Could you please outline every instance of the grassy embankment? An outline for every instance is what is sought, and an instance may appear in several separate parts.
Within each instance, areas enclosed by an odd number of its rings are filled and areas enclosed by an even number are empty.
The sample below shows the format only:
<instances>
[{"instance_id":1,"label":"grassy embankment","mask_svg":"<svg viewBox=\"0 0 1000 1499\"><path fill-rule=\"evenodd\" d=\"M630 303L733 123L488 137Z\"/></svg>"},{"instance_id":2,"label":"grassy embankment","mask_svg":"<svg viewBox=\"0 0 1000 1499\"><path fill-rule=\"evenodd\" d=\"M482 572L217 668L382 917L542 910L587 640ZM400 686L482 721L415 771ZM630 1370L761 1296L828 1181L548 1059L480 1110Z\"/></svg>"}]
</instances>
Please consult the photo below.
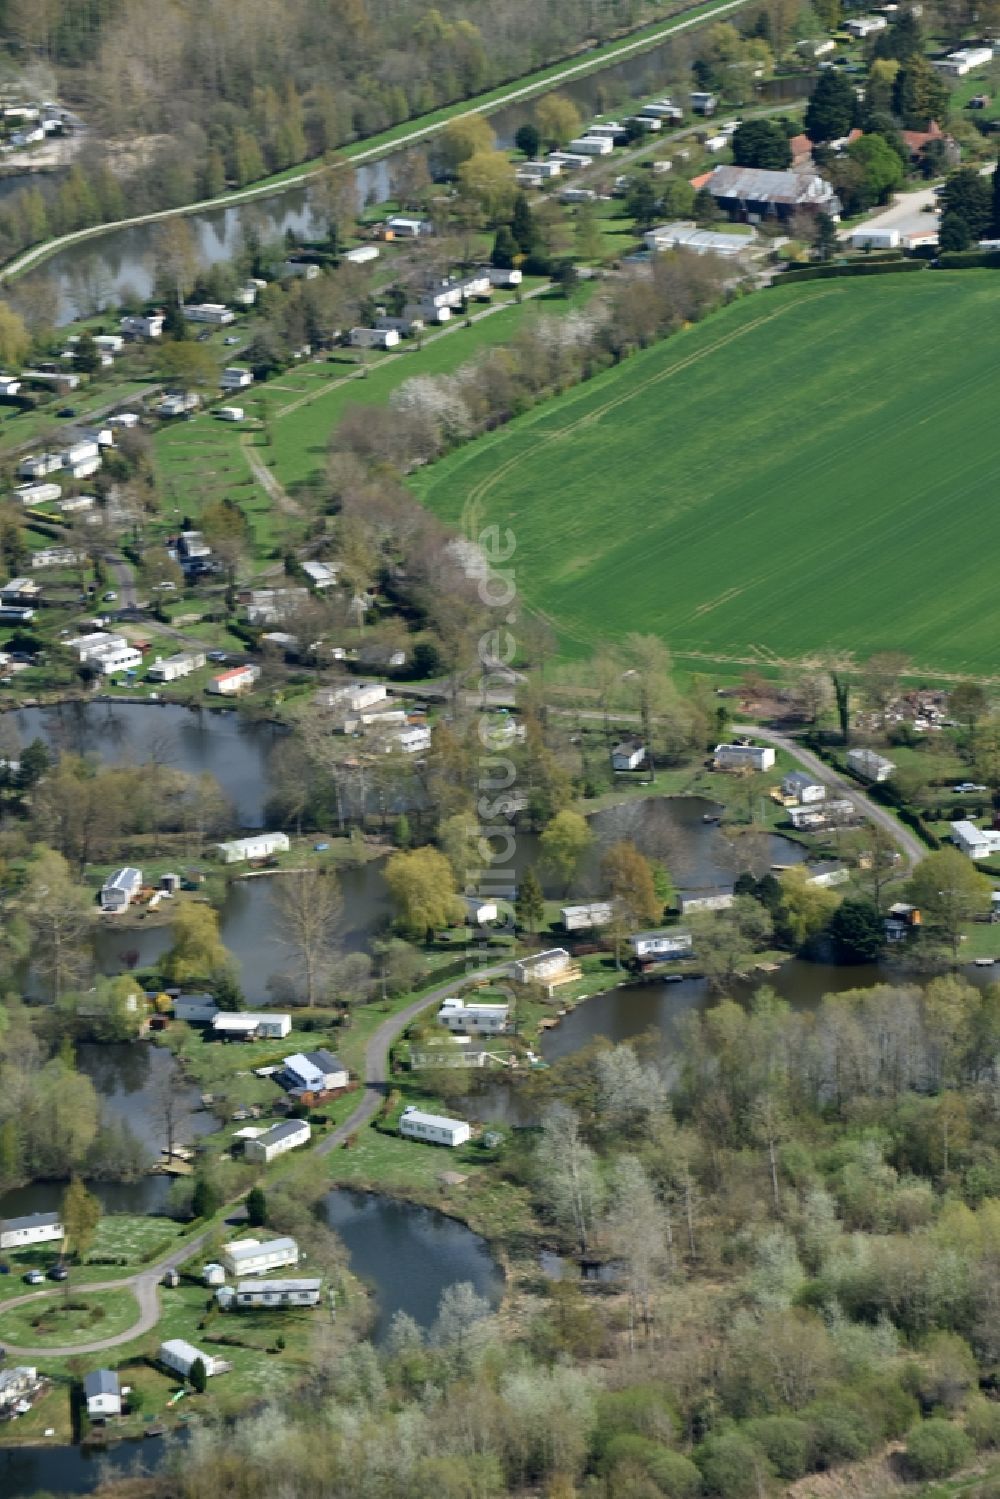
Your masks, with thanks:
<instances>
[{"instance_id":1,"label":"grassy embankment","mask_svg":"<svg viewBox=\"0 0 1000 1499\"><path fill-rule=\"evenodd\" d=\"M632 630L659 633L681 658L781 664L853 650L859 657L889 646L909 653L919 665L951 673L994 671L990 616L995 558L989 540L998 459L988 439L991 355L981 330L997 312L1000 286L988 273L934 274L782 289L743 301L447 457L412 480L416 493L449 523L511 526L518 540L518 583L527 602L544 610L557 627L566 653L581 655ZM947 568L940 544L949 538Z\"/></svg>"}]
</instances>

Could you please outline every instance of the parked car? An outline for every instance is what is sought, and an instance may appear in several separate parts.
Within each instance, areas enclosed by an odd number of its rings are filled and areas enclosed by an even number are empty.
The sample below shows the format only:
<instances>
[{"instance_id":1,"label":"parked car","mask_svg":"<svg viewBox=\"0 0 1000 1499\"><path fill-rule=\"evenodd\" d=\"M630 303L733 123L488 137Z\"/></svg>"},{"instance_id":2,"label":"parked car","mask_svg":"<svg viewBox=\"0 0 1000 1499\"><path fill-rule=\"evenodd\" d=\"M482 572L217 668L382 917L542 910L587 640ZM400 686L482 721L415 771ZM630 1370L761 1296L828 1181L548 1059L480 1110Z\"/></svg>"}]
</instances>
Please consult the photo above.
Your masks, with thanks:
<instances>
[{"instance_id":1,"label":"parked car","mask_svg":"<svg viewBox=\"0 0 1000 1499\"><path fill-rule=\"evenodd\" d=\"M74 418L77 414L76 408L70 406L66 406L57 410L57 416L61 418Z\"/></svg>"},{"instance_id":2,"label":"parked car","mask_svg":"<svg viewBox=\"0 0 1000 1499\"><path fill-rule=\"evenodd\" d=\"M44 1284L45 1276L43 1272L37 1269L27 1271L23 1278L25 1282L30 1285L35 1285Z\"/></svg>"},{"instance_id":3,"label":"parked car","mask_svg":"<svg viewBox=\"0 0 1000 1499\"><path fill-rule=\"evenodd\" d=\"M54 1281L61 1282L68 1279L69 1272L66 1266L59 1262L50 1267L48 1271L48 1278Z\"/></svg>"},{"instance_id":4,"label":"parked car","mask_svg":"<svg viewBox=\"0 0 1000 1499\"><path fill-rule=\"evenodd\" d=\"M117 592L113 590L108 590L103 595L103 602L113 602L117 600L118 596Z\"/></svg>"},{"instance_id":5,"label":"parked car","mask_svg":"<svg viewBox=\"0 0 1000 1499\"><path fill-rule=\"evenodd\" d=\"M218 664L224 664L228 659L226 651L214 650L207 653L207 659L212 662Z\"/></svg>"},{"instance_id":6,"label":"parked car","mask_svg":"<svg viewBox=\"0 0 1000 1499\"><path fill-rule=\"evenodd\" d=\"M978 783L968 782L964 782L956 785L952 788L954 794L982 794L987 792L987 786Z\"/></svg>"}]
</instances>

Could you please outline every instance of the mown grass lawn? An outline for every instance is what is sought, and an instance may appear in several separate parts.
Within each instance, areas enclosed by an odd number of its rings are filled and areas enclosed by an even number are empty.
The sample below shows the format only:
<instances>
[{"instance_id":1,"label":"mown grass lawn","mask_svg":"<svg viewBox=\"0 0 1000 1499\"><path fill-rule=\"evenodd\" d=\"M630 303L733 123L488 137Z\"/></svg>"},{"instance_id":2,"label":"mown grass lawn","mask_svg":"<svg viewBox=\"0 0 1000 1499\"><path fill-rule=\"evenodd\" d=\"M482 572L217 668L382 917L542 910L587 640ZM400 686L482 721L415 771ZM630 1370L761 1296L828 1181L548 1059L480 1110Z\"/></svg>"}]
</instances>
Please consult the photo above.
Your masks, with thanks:
<instances>
[{"instance_id":1,"label":"mown grass lawn","mask_svg":"<svg viewBox=\"0 0 1000 1499\"><path fill-rule=\"evenodd\" d=\"M100 1221L84 1267L91 1279L101 1279L106 1271L113 1273L116 1266L100 1264L102 1259L121 1259L134 1270L150 1260L166 1252L179 1237L180 1225L166 1218L143 1217L127 1214L114 1214L103 1217Z\"/></svg>"},{"instance_id":2,"label":"mown grass lawn","mask_svg":"<svg viewBox=\"0 0 1000 1499\"><path fill-rule=\"evenodd\" d=\"M138 1303L129 1289L81 1293L71 1288L64 1292L60 1290L43 1301L35 1301L0 1311L0 1342L28 1347L63 1346L82 1344L117 1335L127 1330L139 1317Z\"/></svg>"},{"instance_id":3,"label":"mown grass lawn","mask_svg":"<svg viewBox=\"0 0 1000 1499\"><path fill-rule=\"evenodd\" d=\"M795 663L845 651L862 658L883 647L907 651L918 666L981 674L996 670L992 622L996 564L995 494L1000 454L991 432L995 358L987 332L1000 310L1000 279L978 270L780 288L744 300L444 459L412 480L415 492L447 521L474 531L495 522L515 533L517 582L525 599L553 619L568 654L580 655L632 631L656 633L682 656Z\"/></svg>"}]
</instances>

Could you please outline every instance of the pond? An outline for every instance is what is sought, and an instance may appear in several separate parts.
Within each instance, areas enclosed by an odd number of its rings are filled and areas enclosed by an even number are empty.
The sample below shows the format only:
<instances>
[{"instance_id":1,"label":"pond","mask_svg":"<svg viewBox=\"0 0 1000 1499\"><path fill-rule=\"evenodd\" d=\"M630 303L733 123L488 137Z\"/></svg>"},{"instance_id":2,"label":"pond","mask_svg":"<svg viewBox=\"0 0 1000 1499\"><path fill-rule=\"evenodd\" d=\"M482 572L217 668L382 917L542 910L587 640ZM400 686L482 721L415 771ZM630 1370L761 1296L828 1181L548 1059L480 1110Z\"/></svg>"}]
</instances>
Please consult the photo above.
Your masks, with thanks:
<instances>
[{"instance_id":1,"label":"pond","mask_svg":"<svg viewBox=\"0 0 1000 1499\"><path fill-rule=\"evenodd\" d=\"M53 748L79 755L94 755L106 763L139 765L154 762L195 775L207 772L214 776L234 807L239 826L253 829L263 826L265 805L270 791L268 756L282 730L273 724L249 721L237 712L187 708L174 704L157 704L75 701L52 707L22 709L11 715L23 746L38 737Z\"/></svg>"},{"instance_id":2,"label":"pond","mask_svg":"<svg viewBox=\"0 0 1000 1499\"><path fill-rule=\"evenodd\" d=\"M47 1447L0 1447L0 1494L5 1499L27 1499L41 1493L56 1495L78 1495L91 1493L106 1476L155 1471L163 1461L167 1445L162 1438L149 1438L142 1442L124 1442L109 1447L106 1453L92 1455L75 1446L63 1445Z\"/></svg>"},{"instance_id":3,"label":"pond","mask_svg":"<svg viewBox=\"0 0 1000 1499\"><path fill-rule=\"evenodd\" d=\"M378 1312L370 1336L377 1346L384 1341L396 1311L407 1312L425 1331L434 1324L442 1291L458 1282L468 1282L495 1307L503 1293L503 1275L485 1240L457 1221L430 1209L386 1197L337 1188L324 1199L325 1221L342 1237L349 1254L352 1271L373 1288Z\"/></svg>"}]
</instances>

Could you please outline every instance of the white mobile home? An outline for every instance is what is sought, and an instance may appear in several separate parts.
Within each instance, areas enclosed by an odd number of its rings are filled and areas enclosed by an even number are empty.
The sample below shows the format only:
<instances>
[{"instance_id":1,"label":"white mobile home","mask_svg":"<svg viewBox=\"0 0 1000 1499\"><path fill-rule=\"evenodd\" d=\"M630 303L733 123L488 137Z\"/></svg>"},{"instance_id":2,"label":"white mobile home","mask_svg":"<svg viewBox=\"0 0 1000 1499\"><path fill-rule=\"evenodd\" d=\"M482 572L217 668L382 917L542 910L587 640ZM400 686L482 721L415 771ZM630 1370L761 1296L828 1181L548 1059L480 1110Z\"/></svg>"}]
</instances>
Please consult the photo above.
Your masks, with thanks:
<instances>
[{"instance_id":1,"label":"white mobile home","mask_svg":"<svg viewBox=\"0 0 1000 1499\"><path fill-rule=\"evenodd\" d=\"M62 1241L65 1231L58 1212L44 1212L0 1220L0 1250L19 1249L49 1242Z\"/></svg>"},{"instance_id":2,"label":"white mobile home","mask_svg":"<svg viewBox=\"0 0 1000 1499\"><path fill-rule=\"evenodd\" d=\"M588 156L601 156L610 155L614 148L614 140L609 136L602 134L600 135L586 135L570 141L569 148L571 152Z\"/></svg>"},{"instance_id":3,"label":"white mobile home","mask_svg":"<svg viewBox=\"0 0 1000 1499\"><path fill-rule=\"evenodd\" d=\"M220 388L224 391L233 391L247 388L252 384L254 379L253 372L248 369L234 366L225 368L222 372L219 382Z\"/></svg>"},{"instance_id":4,"label":"white mobile home","mask_svg":"<svg viewBox=\"0 0 1000 1499\"><path fill-rule=\"evenodd\" d=\"M220 1260L228 1272L237 1276L259 1275L284 1266L298 1264L299 1253L296 1241L289 1237L282 1237L263 1242L252 1238L233 1241L222 1249Z\"/></svg>"},{"instance_id":5,"label":"white mobile home","mask_svg":"<svg viewBox=\"0 0 1000 1499\"><path fill-rule=\"evenodd\" d=\"M370 262L379 257L379 249L376 245L365 244L346 251L343 257L344 261L350 264L362 264Z\"/></svg>"},{"instance_id":6,"label":"white mobile home","mask_svg":"<svg viewBox=\"0 0 1000 1499\"><path fill-rule=\"evenodd\" d=\"M950 828L951 839L957 848L971 859L987 859L1000 852L1000 831L992 829L981 829L969 820L960 820L951 823Z\"/></svg>"},{"instance_id":7,"label":"white mobile home","mask_svg":"<svg viewBox=\"0 0 1000 1499\"><path fill-rule=\"evenodd\" d=\"M238 1308L255 1307L310 1307L318 1305L320 1301L322 1283L320 1279L297 1279L253 1281L239 1281L226 1299L227 1304Z\"/></svg>"},{"instance_id":8,"label":"white mobile home","mask_svg":"<svg viewBox=\"0 0 1000 1499\"><path fill-rule=\"evenodd\" d=\"M296 1053L284 1058L282 1069L278 1079L291 1095L299 1097L309 1094L322 1094L343 1089L348 1086L349 1074L340 1059L325 1048L319 1048L308 1053Z\"/></svg>"},{"instance_id":9,"label":"white mobile home","mask_svg":"<svg viewBox=\"0 0 1000 1499\"><path fill-rule=\"evenodd\" d=\"M593 903L569 906L560 909L561 924L566 931L586 930L610 924L613 916L612 905L608 902L593 902Z\"/></svg>"},{"instance_id":10,"label":"white mobile home","mask_svg":"<svg viewBox=\"0 0 1000 1499\"><path fill-rule=\"evenodd\" d=\"M692 948L692 941L690 933L668 930L652 930L629 935L628 942L633 956L640 961L658 961L671 958L678 958L690 955Z\"/></svg>"},{"instance_id":11,"label":"white mobile home","mask_svg":"<svg viewBox=\"0 0 1000 1499\"><path fill-rule=\"evenodd\" d=\"M311 1127L306 1120L289 1120L277 1124L255 1138L246 1140L243 1153L248 1160L267 1164L278 1156L308 1143L311 1136Z\"/></svg>"},{"instance_id":12,"label":"white mobile home","mask_svg":"<svg viewBox=\"0 0 1000 1499\"><path fill-rule=\"evenodd\" d=\"M456 997L444 999L436 1018L439 1023L451 1031L472 1034L502 1034L508 1029L509 1007L506 1003L478 1003L473 1000L465 1001Z\"/></svg>"},{"instance_id":13,"label":"white mobile home","mask_svg":"<svg viewBox=\"0 0 1000 1499\"><path fill-rule=\"evenodd\" d=\"M351 347L366 349L380 349L385 350L398 346L401 340L399 332L394 328L379 328L355 327L350 330L349 339Z\"/></svg>"},{"instance_id":14,"label":"white mobile home","mask_svg":"<svg viewBox=\"0 0 1000 1499\"><path fill-rule=\"evenodd\" d=\"M400 1134L408 1138L453 1148L468 1141L471 1136L471 1128L466 1121L430 1114L408 1105L403 1111L399 1126Z\"/></svg>"},{"instance_id":15,"label":"white mobile home","mask_svg":"<svg viewBox=\"0 0 1000 1499\"><path fill-rule=\"evenodd\" d=\"M142 870L135 867L124 867L108 878L102 887L100 894L100 901L102 912L113 914L119 914L127 909L142 887Z\"/></svg>"},{"instance_id":16,"label":"white mobile home","mask_svg":"<svg viewBox=\"0 0 1000 1499\"><path fill-rule=\"evenodd\" d=\"M710 895L694 896L682 896L679 900L679 907L682 915L698 911L727 909L732 906L735 896L733 892L718 892Z\"/></svg>"},{"instance_id":17,"label":"white mobile home","mask_svg":"<svg viewBox=\"0 0 1000 1499\"><path fill-rule=\"evenodd\" d=\"M260 667L252 662L241 666L232 668L213 677L206 690L215 695L236 696L252 689L260 674Z\"/></svg>"},{"instance_id":18,"label":"white mobile home","mask_svg":"<svg viewBox=\"0 0 1000 1499\"><path fill-rule=\"evenodd\" d=\"M565 949L557 947L513 961L508 971L513 980L522 984L537 983L545 987L551 987L567 976L571 970L571 961L568 953Z\"/></svg>"},{"instance_id":19,"label":"white mobile home","mask_svg":"<svg viewBox=\"0 0 1000 1499\"><path fill-rule=\"evenodd\" d=\"M776 757L774 749L768 746L757 746L749 744L720 744L715 747L714 758L716 768L730 770L747 769L758 772L768 770L774 766Z\"/></svg>"},{"instance_id":20,"label":"white mobile home","mask_svg":"<svg viewBox=\"0 0 1000 1499\"><path fill-rule=\"evenodd\" d=\"M221 861L228 864L266 857L278 852L287 852L291 846L288 837L284 832L277 831L257 834L217 844L216 850Z\"/></svg>"},{"instance_id":21,"label":"white mobile home","mask_svg":"<svg viewBox=\"0 0 1000 1499\"><path fill-rule=\"evenodd\" d=\"M407 238L413 239L432 234L434 229L430 220L397 215L389 218L386 223L386 228L396 239Z\"/></svg>"},{"instance_id":22,"label":"white mobile home","mask_svg":"<svg viewBox=\"0 0 1000 1499\"><path fill-rule=\"evenodd\" d=\"M147 676L149 680L166 683L185 677L206 664L206 657L203 651L181 652L166 658L158 658L148 667Z\"/></svg>"},{"instance_id":23,"label":"white mobile home","mask_svg":"<svg viewBox=\"0 0 1000 1499\"><path fill-rule=\"evenodd\" d=\"M801 805L824 801L826 794L826 787L804 771L792 771L784 777L781 784L782 793L787 797L793 797Z\"/></svg>"},{"instance_id":24,"label":"white mobile home","mask_svg":"<svg viewBox=\"0 0 1000 1499\"><path fill-rule=\"evenodd\" d=\"M896 769L895 763L870 749L858 748L849 750L846 757L848 768L863 779L871 782L880 783L888 780Z\"/></svg>"},{"instance_id":25,"label":"white mobile home","mask_svg":"<svg viewBox=\"0 0 1000 1499\"><path fill-rule=\"evenodd\" d=\"M251 1011L238 1012L220 1011L211 1017L213 1031L217 1036L247 1039L282 1039L290 1033L292 1026L291 1017L288 1013Z\"/></svg>"},{"instance_id":26,"label":"white mobile home","mask_svg":"<svg viewBox=\"0 0 1000 1499\"><path fill-rule=\"evenodd\" d=\"M186 320L220 326L229 325L235 321L235 313L223 304L208 303L184 305L181 309L182 315Z\"/></svg>"},{"instance_id":27,"label":"white mobile home","mask_svg":"<svg viewBox=\"0 0 1000 1499\"><path fill-rule=\"evenodd\" d=\"M200 1360L204 1364L206 1375L210 1377L220 1371L218 1361L183 1339L172 1339L161 1343L158 1355L158 1361L169 1370L183 1378L188 1379L195 1364Z\"/></svg>"}]
</instances>

